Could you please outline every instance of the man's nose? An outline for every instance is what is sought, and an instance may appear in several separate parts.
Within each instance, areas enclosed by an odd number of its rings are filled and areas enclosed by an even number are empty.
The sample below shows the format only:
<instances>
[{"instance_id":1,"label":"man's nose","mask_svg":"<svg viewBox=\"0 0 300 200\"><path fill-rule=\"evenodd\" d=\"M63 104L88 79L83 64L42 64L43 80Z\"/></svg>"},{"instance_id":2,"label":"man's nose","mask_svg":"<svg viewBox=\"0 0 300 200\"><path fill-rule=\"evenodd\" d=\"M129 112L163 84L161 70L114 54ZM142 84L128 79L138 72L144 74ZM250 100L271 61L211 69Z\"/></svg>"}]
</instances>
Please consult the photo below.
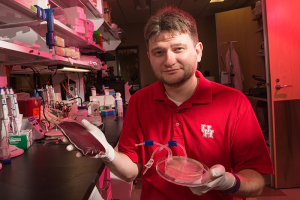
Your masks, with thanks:
<instances>
[{"instance_id":1,"label":"man's nose","mask_svg":"<svg viewBox=\"0 0 300 200\"><path fill-rule=\"evenodd\" d=\"M167 67L172 67L176 62L176 55L175 53L171 51L167 51L165 55L164 65Z\"/></svg>"}]
</instances>

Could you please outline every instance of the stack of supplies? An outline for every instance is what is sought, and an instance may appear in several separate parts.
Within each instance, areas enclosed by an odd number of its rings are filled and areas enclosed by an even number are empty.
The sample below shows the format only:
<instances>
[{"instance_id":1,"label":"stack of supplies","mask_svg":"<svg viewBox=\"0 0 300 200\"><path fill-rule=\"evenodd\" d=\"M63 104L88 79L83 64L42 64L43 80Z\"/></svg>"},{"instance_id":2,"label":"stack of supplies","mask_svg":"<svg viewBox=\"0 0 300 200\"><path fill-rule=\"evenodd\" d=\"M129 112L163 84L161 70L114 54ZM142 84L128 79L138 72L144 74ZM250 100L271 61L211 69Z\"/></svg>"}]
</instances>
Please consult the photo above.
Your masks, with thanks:
<instances>
[{"instance_id":1,"label":"stack of supplies","mask_svg":"<svg viewBox=\"0 0 300 200\"><path fill-rule=\"evenodd\" d=\"M88 20L86 20L85 23L85 36L87 39L88 40L93 41L93 38L94 26L93 22L92 22Z\"/></svg>"},{"instance_id":2,"label":"stack of supplies","mask_svg":"<svg viewBox=\"0 0 300 200\"><path fill-rule=\"evenodd\" d=\"M76 59L80 59L80 53L78 48L74 47L65 47L65 44L64 39L58 36L56 36L54 37L55 47L55 54L58 55L66 57L70 57Z\"/></svg>"},{"instance_id":3,"label":"stack of supplies","mask_svg":"<svg viewBox=\"0 0 300 200\"><path fill-rule=\"evenodd\" d=\"M65 56L65 44L64 39L58 36L54 36L54 42L55 48L54 46L55 52L56 55Z\"/></svg>"},{"instance_id":4,"label":"stack of supplies","mask_svg":"<svg viewBox=\"0 0 300 200\"><path fill-rule=\"evenodd\" d=\"M73 7L65 8L64 11L67 15L72 25L72 29L78 33L84 35L85 35L85 26L86 16L84 12L84 9L80 7L77 6Z\"/></svg>"}]
</instances>

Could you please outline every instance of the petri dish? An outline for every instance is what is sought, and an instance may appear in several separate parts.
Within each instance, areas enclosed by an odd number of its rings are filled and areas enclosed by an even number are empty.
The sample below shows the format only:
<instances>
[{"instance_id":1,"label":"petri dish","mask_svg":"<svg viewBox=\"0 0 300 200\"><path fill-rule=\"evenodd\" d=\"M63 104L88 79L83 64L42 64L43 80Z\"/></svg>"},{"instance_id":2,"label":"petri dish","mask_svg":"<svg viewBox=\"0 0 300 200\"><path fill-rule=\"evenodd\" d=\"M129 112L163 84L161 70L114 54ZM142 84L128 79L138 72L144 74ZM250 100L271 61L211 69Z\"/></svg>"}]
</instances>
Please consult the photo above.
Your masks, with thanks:
<instances>
[{"instance_id":1,"label":"petri dish","mask_svg":"<svg viewBox=\"0 0 300 200\"><path fill-rule=\"evenodd\" d=\"M168 160L165 158L161 158L157 161L156 170L159 175L166 180L175 184L185 186L191 187L195 187L203 185L209 182L210 178L208 171L208 167L205 165L193 159L180 156L173 156L172 159Z\"/></svg>"}]
</instances>

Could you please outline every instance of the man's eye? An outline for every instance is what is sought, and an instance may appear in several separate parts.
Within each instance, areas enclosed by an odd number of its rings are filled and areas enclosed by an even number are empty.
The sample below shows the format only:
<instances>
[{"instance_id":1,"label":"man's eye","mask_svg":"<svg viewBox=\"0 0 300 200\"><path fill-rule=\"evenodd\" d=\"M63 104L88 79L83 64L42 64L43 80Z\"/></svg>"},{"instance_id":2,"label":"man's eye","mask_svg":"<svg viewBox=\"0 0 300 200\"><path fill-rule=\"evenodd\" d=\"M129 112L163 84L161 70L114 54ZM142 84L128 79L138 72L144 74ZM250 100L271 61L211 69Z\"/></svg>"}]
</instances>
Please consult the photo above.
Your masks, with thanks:
<instances>
[{"instance_id":1,"label":"man's eye","mask_svg":"<svg viewBox=\"0 0 300 200\"><path fill-rule=\"evenodd\" d=\"M183 51L185 49L182 47L178 47L174 50L177 52Z\"/></svg>"},{"instance_id":2,"label":"man's eye","mask_svg":"<svg viewBox=\"0 0 300 200\"><path fill-rule=\"evenodd\" d=\"M161 56L163 53L163 51L155 51L154 54L156 56Z\"/></svg>"}]
</instances>

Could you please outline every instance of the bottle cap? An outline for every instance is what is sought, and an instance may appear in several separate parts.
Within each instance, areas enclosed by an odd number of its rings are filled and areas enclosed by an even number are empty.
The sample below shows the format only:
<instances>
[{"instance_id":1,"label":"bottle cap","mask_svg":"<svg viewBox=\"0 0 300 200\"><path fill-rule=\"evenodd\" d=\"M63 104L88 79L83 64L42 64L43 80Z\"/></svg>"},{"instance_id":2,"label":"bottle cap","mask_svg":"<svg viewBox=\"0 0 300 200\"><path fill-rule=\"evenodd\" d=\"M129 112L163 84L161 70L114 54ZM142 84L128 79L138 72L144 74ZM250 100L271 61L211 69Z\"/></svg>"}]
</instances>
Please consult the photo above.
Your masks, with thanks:
<instances>
[{"instance_id":1,"label":"bottle cap","mask_svg":"<svg viewBox=\"0 0 300 200\"><path fill-rule=\"evenodd\" d=\"M83 110L88 108L85 106L78 106L78 110Z\"/></svg>"}]
</instances>

